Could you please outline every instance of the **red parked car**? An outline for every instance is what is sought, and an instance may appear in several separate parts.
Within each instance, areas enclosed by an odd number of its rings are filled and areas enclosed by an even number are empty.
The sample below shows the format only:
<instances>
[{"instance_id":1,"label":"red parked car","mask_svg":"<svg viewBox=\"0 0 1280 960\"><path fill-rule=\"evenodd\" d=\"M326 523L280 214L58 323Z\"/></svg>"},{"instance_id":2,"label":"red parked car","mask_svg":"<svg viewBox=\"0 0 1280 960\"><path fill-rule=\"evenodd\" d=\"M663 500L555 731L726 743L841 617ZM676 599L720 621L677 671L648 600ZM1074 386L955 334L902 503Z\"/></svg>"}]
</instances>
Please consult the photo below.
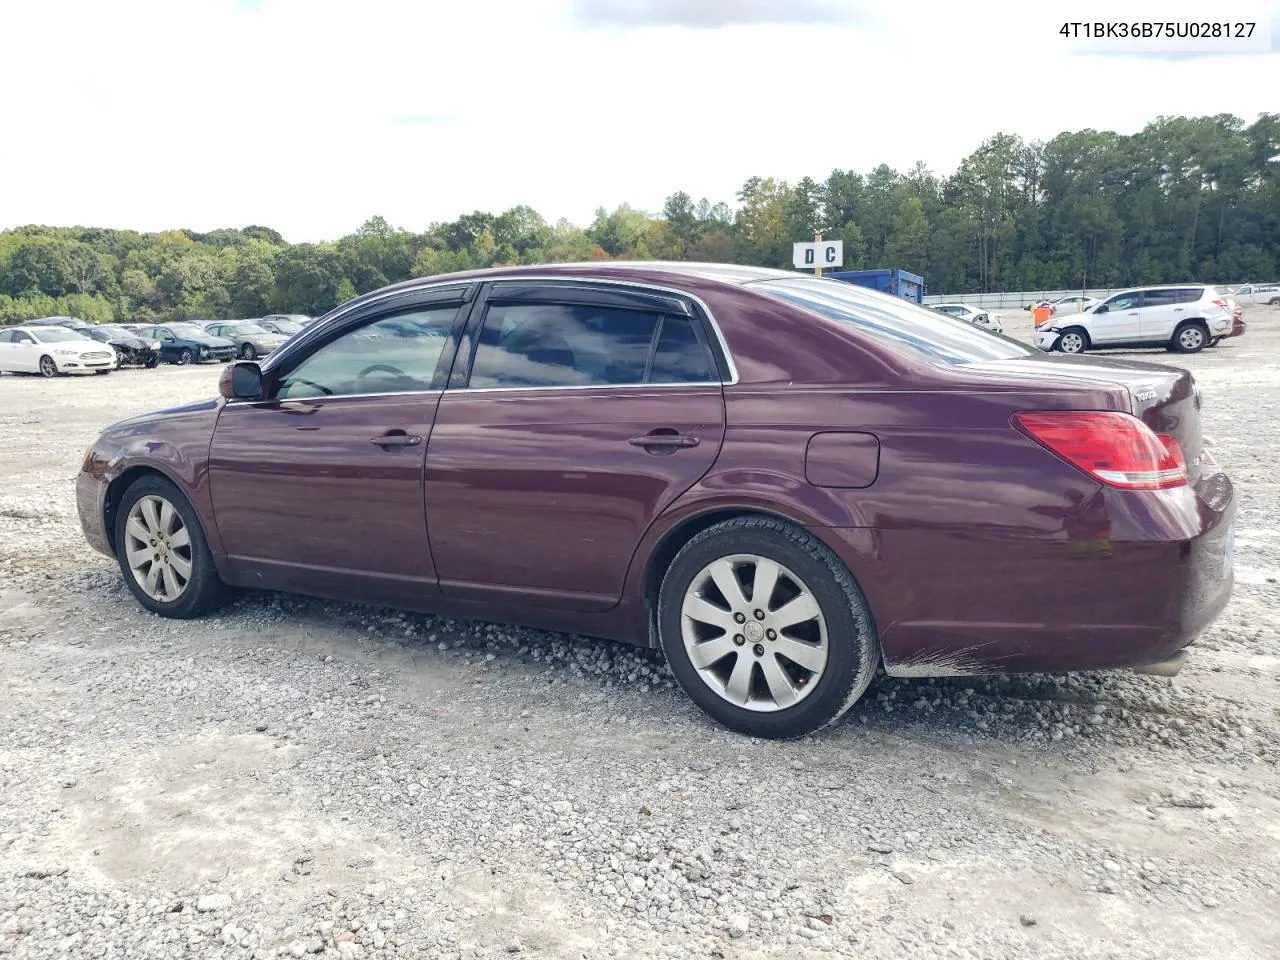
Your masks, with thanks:
<instances>
[{"instance_id":1,"label":"red parked car","mask_svg":"<svg viewBox=\"0 0 1280 960\"><path fill-rule=\"evenodd\" d=\"M1222 610L1231 589L1233 485L1200 445L1200 394L1189 373L1163 365L1052 355L895 298L835 280L729 265L607 263L510 268L416 280L357 298L309 326L262 364L241 362L223 371L221 397L110 425L88 451L77 489L82 526L91 545L115 558L141 605L166 617L192 617L212 609L230 587L258 587L555 629L661 647L683 688L716 720L765 738L800 735L833 722L860 697L881 665L895 677L1120 668L1176 673L1192 640Z\"/></svg>"}]
</instances>

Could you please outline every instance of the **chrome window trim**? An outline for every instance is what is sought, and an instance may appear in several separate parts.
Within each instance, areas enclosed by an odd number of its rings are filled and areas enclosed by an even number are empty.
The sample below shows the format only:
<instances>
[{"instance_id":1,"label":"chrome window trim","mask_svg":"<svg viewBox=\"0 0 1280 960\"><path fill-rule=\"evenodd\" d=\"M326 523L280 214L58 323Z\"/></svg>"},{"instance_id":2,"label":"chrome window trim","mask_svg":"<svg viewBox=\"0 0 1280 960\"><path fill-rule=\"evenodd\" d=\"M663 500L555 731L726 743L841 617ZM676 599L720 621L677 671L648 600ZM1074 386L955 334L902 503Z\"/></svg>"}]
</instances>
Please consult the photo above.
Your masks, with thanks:
<instances>
[{"instance_id":1,"label":"chrome window trim","mask_svg":"<svg viewBox=\"0 0 1280 960\"><path fill-rule=\"evenodd\" d=\"M464 289L472 284L499 283L505 281L572 282L633 288L671 294L689 299L699 307L707 319L719 345L729 370L729 379L716 381L721 386L736 385L740 379L734 359L714 314L700 297L681 289L637 281L539 274L521 274L489 278L475 277L463 280L456 279L427 282L409 289L390 290L376 295L324 321L326 327L355 311L387 299L409 295L416 292L458 285ZM317 323L313 322L294 337L303 338L284 355L278 348L262 367L264 372L272 368L281 357L291 355L306 346L307 333L315 331ZM479 390L556 389L583 389L581 386L549 387L475 388ZM606 389L611 387L632 385L604 385L592 385L590 389ZM644 386L666 386L666 384L650 384Z\"/></svg>"},{"instance_id":2,"label":"chrome window trim","mask_svg":"<svg viewBox=\"0 0 1280 960\"><path fill-rule=\"evenodd\" d=\"M314 401L324 401L363 398L379 398L413 396L429 397L448 393L461 396L484 393L602 390L639 390L654 389L669 390L673 389L712 388L719 390L724 384L719 381L699 381L679 383L610 384L468 388L451 388L431 390L321 395L305 397L260 399L256 400L224 399L224 405L248 405L274 403L279 404Z\"/></svg>"}]
</instances>

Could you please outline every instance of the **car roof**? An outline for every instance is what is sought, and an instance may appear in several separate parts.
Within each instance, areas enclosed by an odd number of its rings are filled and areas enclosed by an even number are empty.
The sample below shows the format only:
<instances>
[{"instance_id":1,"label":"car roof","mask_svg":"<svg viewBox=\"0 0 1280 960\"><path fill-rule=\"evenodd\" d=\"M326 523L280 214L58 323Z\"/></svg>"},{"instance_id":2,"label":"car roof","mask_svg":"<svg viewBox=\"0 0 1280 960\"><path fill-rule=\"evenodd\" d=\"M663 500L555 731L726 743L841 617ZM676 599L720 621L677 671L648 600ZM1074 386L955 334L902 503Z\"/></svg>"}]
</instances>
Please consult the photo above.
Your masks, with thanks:
<instances>
[{"instance_id":1,"label":"car roof","mask_svg":"<svg viewBox=\"0 0 1280 960\"><path fill-rule=\"evenodd\" d=\"M706 263L675 261L620 261L614 260L487 268L418 278L400 283L382 290L410 289L422 285L465 280L483 281L526 276L558 276L582 278L586 275L596 274L596 279L630 279L651 281L662 274L741 285L762 280L789 278L809 275L792 271L719 263Z\"/></svg>"}]
</instances>

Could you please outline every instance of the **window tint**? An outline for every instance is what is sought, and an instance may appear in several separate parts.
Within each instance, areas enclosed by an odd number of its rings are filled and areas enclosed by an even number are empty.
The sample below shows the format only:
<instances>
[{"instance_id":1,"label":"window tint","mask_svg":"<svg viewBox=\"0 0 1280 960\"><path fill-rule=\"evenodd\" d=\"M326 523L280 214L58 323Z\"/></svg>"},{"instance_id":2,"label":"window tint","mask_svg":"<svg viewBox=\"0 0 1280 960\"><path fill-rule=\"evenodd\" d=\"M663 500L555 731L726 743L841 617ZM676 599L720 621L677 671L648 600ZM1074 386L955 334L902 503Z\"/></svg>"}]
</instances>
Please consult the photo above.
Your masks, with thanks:
<instances>
[{"instance_id":1,"label":"window tint","mask_svg":"<svg viewBox=\"0 0 1280 960\"><path fill-rule=\"evenodd\" d=\"M437 365L452 329L458 306L454 304L387 316L347 332L312 352L280 379L274 395L279 399L288 399L365 394L418 392L431 389Z\"/></svg>"},{"instance_id":2,"label":"window tint","mask_svg":"<svg viewBox=\"0 0 1280 960\"><path fill-rule=\"evenodd\" d=\"M469 385L474 388L642 384L659 315L621 309L583 305L524 304L490 306L476 348Z\"/></svg>"},{"instance_id":3,"label":"window tint","mask_svg":"<svg viewBox=\"0 0 1280 960\"><path fill-rule=\"evenodd\" d=\"M1180 296L1181 292L1174 289L1158 289L1145 291L1142 307L1156 307L1169 305L1183 301Z\"/></svg>"},{"instance_id":4,"label":"window tint","mask_svg":"<svg viewBox=\"0 0 1280 960\"><path fill-rule=\"evenodd\" d=\"M714 374L711 359L706 348L699 340L691 321L684 317L664 316L662 321L649 378L650 383L673 383L706 382L718 379Z\"/></svg>"},{"instance_id":5,"label":"window tint","mask_svg":"<svg viewBox=\"0 0 1280 960\"><path fill-rule=\"evenodd\" d=\"M1130 293L1116 296L1106 301L1109 312L1121 310L1135 309L1141 296L1141 293Z\"/></svg>"},{"instance_id":6,"label":"window tint","mask_svg":"<svg viewBox=\"0 0 1280 960\"><path fill-rule=\"evenodd\" d=\"M1197 302L1204 296L1204 291L1199 288L1183 288L1175 291L1176 299L1174 302L1183 303L1190 303Z\"/></svg>"},{"instance_id":7,"label":"window tint","mask_svg":"<svg viewBox=\"0 0 1280 960\"><path fill-rule=\"evenodd\" d=\"M799 278L759 281L746 285L750 289L854 328L873 338L908 348L934 362L950 364L961 364L1034 355L1040 352L1005 336L947 317L903 299L833 279Z\"/></svg>"}]
</instances>

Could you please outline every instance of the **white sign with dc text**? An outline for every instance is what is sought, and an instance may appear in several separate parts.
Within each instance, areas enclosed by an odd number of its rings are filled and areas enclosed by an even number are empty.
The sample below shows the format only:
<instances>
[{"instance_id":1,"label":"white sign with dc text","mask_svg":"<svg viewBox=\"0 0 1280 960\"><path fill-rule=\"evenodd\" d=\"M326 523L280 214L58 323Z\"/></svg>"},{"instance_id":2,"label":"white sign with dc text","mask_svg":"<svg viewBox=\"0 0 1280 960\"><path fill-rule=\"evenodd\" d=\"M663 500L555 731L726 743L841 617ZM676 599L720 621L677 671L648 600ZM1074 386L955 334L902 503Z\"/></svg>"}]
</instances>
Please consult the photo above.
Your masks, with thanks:
<instances>
[{"instance_id":1,"label":"white sign with dc text","mask_svg":"<svg viewBox=\"0 0 1280 960\"><path fill-rule=\"evenodd\" d=\"M843 241L798 242L793 245L793 265L799 269L828 268L837 268L843 264Z\"/></svg>"}]
</instances>

